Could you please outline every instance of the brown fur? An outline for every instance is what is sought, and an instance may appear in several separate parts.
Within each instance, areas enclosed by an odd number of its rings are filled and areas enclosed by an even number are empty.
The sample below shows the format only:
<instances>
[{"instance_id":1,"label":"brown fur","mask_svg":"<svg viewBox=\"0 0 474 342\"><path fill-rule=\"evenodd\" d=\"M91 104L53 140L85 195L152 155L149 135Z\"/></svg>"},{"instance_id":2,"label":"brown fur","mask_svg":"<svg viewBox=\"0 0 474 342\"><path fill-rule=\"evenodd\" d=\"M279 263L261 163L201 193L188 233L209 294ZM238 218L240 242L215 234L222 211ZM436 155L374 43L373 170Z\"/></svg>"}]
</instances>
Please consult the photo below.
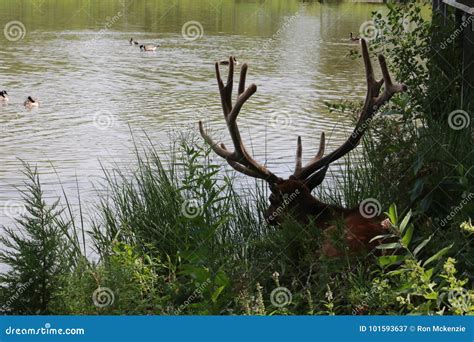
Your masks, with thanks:
<instances>
[{"instance_id":1,"label":"brown fur","mask_svg":"<svg viewBox=\"0 0 474 342\"><path fill-rule=\"evenodd\" d=\"M361 215L358 208L348 209L323 203L312 196L310 191L302 181L289 179L271 187L270 206L267 210L265 215L269 223L277 225L281 223L290 212L297 221L303 224L307 224L312 220L317 228L323 229L324 240L322 247L322 254L328 257L340 257L343 253L340 245L336 245L334 241L339 240L342 242L342 246L349 254L359 254L362 252L372 250L378 243L369 241L377 235L387 234L387 230L381 225L380 221L374 221ZM330 224L342 220L343 224L342 232L337 226ZM283 203L286 197L287 203Z\"/></svg>"}]
</instances>

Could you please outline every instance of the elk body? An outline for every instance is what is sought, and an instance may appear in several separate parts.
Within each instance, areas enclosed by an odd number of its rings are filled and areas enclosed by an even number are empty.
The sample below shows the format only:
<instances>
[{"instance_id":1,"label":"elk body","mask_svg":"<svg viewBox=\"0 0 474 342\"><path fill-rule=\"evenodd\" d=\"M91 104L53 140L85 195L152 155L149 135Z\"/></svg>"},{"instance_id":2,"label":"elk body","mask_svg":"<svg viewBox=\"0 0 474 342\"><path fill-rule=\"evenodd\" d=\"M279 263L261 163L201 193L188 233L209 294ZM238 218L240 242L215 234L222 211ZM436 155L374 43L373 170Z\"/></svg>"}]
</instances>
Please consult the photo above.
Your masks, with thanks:
<instances>
[{"instance_id":1,"label":"elk body","mask_svg":"<svg viewBox=\"0 0 474 342\"><path fill-rule=\"evenodd\" d=\"M306 165L302 165L302 146L301 137L297 138L296 163L293 174L287 179L280 178L263 165L253 159L243 144L237 122L237 118L243 105L257 91L257 86L253 84L246 88L246 76L248 67L245 63L241 69L237 100L233 103L232 98L234 67L233 57L229 58L229 71L226 85L222 81L218 64L216 63L216 74L224 116L235 151L228 150L224 144L216 144L205 131L200 120L199 125L200 133L216 154L223 158L236 170L248 176L265 180L268 184L271 192L270 205L265 214L267 221L271 224L278 225L282 223L288 213L291 213L298 222L305 224L312 222L317 228L324 230L323 254L329 257L341 256L341 248L334 245L332 241L336 234L340 234L346 250L353 254L366 250L371 250L375 245L370 241L373 237L386 233L386 229L380 220L373 220L362 214L358 208L348 209L323 203L312 195L312 191L321 184L331 163L339 159L356 147L366 131L373 116L379 108L391 99L393 95L406 90L406 85L393 83L384 58L381 54L379 58L383 79L376 81L366 42L361 38L361 45L366 74L367 88L366 98L353 132L343 144L325 156L325 134L322 133L318 152ZM342 223L342 231L335 226L336 221Z\"/></svg>"}]
</instances>

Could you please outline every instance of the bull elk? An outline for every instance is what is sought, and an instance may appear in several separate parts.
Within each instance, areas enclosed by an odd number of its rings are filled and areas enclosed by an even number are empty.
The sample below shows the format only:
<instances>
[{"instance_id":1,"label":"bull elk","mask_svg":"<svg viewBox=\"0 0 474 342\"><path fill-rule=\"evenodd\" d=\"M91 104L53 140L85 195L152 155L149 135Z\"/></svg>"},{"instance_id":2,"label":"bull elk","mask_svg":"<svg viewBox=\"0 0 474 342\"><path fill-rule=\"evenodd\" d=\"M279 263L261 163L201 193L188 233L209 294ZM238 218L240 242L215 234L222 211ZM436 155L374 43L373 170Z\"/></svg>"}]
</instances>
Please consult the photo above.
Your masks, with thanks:
<instances>
[{"instance_id":1,"label":"bull elk","mask_svg":"<svg viewBox=\"0 0 474 342\"><path fill-rule=\"evenodd\" d=\"M232 153L225 145L215 143L205 131L200 120L199 129L203 138L216 154L225 159L235 170L248 176L265 180L268 184L271 192L269 199L270 205L265 214L266 221L277 226L283 221L286 214L291 213L297 221L305 224L312 222L319 228L324 230L325 239L322 248L323 255L334 257L341 255L341 248L336 247L331 239L336 233L335 221L343 222L342 229L344 248L351 253L357 253L366 250L371 250L375 246L371 239L376 236L386 233L386 227L378 220L372 220L361 214L358 208L350 209L324 203L312 196L311 192L322 183L330 164L347 154L357 146L367 129L372 118L379 108L391 99L394 94L406 91L406 85L393 83L383 54L378 57L383 78L376 81L366 41L361 38L362 55L364 61L367 85L367 91L364 105L358 116L358 120L352 133L340 147L325 156L325 134L322 132L318 152L306 165L302 166L302 147L301 136L297 140L295 172L287 179L280 178L263 165L254 160L243 144L237 123L237 118L244 104L257 90L257 86L253 84L246 88L247 63L241 69L237 100L233 103L232 98L234 67L234 58L229 58L229 70L226 85L222 81L218 63L215 65L217 81L225 120L234 148Z\"/></svg>"}]
</instances>

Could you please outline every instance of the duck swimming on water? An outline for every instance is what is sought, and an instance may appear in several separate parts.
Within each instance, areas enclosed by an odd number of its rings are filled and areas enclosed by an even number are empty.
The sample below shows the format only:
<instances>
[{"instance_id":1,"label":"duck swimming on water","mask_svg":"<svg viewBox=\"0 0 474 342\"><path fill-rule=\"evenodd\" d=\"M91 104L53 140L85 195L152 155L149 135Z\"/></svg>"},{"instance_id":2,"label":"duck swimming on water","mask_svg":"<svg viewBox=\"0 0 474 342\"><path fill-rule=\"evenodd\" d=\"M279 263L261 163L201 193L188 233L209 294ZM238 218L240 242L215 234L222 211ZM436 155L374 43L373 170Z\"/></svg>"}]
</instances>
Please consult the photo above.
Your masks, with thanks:
<instances>
[{"instance_id":1,"label":"duck swimming on water","mask_svg":"<svg viewBox=\"0 0 474 342\"><path fill-rule=\"evenodd\" d=\"M8 93L4 90L0 91L0 102L3 102L4 103L9 101Z\"/></svg>"},{"instance_id":2,"label":"duck swimming on water","mask_svg":"<svg viewBox=\"0 0 474 342\"><path fill-rule=\"evenodd\" d=\"M230 63L230 59L226 60L222 60L217 63L220 65L229 65ZM240 64L236 59L235 57L231 57L233 61L235 66L238 66Z\"/></svg>"},{"instance_id":3,"label":"duck swimming on water","mask_svg":"<svg viewBox=\"0 0 474 342\"><path fill-rule=\"evenodd\" d=\"M24 105L27 109L38 108L39 106L39 102L38 100L31 97L31 96L27 96L29 97L25 100Z\"/></svg>"},{"instance_id":4,"label":"duck swimming on water","mask_svg":"<svg viewBox=\"0 0 474 342\"><path fill-rule=\"evenodd\" d=\"M354 38L353 33L354 32L350 32L350 40L353 41L360 41L360 37L359 36L355 36Z\"/></svg>"},{"instance_id":5,"label":"duck swimming on water","mask_svg":"<svg viewBox=\"0 0 474 342\"><path fill-rule=\"evenodd\" d=\"M159 45L149 44L145 45L140 45L140 50L143 51L148 52L152 52L156 50Z\"/></svg>"}]
</instances>

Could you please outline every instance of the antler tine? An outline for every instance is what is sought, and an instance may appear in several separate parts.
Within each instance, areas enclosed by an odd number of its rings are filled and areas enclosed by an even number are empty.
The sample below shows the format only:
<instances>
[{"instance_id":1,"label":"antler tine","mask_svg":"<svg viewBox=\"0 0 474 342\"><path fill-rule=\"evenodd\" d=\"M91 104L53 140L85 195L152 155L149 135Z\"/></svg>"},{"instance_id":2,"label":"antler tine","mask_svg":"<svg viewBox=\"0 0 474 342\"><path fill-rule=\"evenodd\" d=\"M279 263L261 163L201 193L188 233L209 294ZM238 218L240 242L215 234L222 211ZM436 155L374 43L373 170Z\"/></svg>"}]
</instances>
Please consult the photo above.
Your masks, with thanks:
<instances>
[{"instance_id":1,"label":"antler tine","mask_svg":"<svg viewBox=\"0 0 474 342\"><path fill-rule=\"evenodd\" d=\"M301 137L299 136L297 141L296 162L295 170L293 176L294 177L299 178L298 176L302 171L304 169L302 166L302 144ZM317 153L305 166L305 168L309 166L310 164L315 162L319 160L323 157L325 149L325 133L323 132L322 131L321 135L319 148Z\"/></svg>"},{"instance_id":2,"label":"antler tine","mask_svg":"<svg viewBox=\"0 0 474 342\"><path fill-rule=\"evenodd\" d=\"M213 140L204 130L202 121L199 121L199 127L200 133L203 138L207 144L211 147L216 154L225 159L226 159L230 158L232 154L227 150L223 144L222 143L220 147L217 143L216 144Z\"/></svg>"},{"instance_id":3,"label":"antler tine","mask_svg":"<svg viewBox=\"0 0 474 342\"><path fill-rule=\"evenodd\" d=\"M222 82L218 63L216 63L216 76L220 93L225 120L234 146L234 152L228 151L224 144L218 145L212 139L205 131L201 120L199 123L199 129L202 137L211 147L216 154L223 158L236 170L252 177L264 179L271 183L276 183L282 180L276 176L265 167L254 160L247 151L242 141L239 129L236 121L241 109L244 104L257 90L257 86L253 83L245 90L246 75L248 67L245 63L242 67L239 84L238 95L234 105L232 105L232 94L234 66L234 57L229 57L229 72L226 86Z\"/></svg>"},{"instance_id":4,"label":"antler tine","mask_svg":"<svg viewBox=\"0 0 474 342\"><path fill-rule=\"evenodd\" d=\"M239 84L238 95L241 95L245 90L246 76L248 68L247 64L244 64L241 69L240 78Z\"/></svg>"},{"instance_id":5,"label":"antler tine","mask_svg":"<svg viewBox=\"0 0 474 342\"><path fill-rule=\"evenodd\" d=\"M297 141L296 158L294 175L295 174L301 173L300 172L302 168L302 147L301 136L298 136Z\"/></svg>"},{"instance_id":6,"label":"antler tine","mask_svg":"<svg viewBox=\"0 0 474 342\"><path fill-rule=\"evenodd\" d=\"M363 56L367 82L367 92L364 106L359 114L357 123L350 137L338 148L326 156L315 157L303 168L297 168L293 176L298 179L304 180L312 185L319 183L323 180L329 164L345 155L356 147L369 126L369 122L376 111L396 93L406 91L407 87L403 84L393 84L386 63L385 59L382 55L378 56L383 78L379 82L375 78L367 44L365 40L361 39L362 56ZM385 83L385 91L380 95L381 86Z\"/></svg>"},{"instance_id":7,"label":"antler tine","mask_svg":"<svg viewBox=\"0 0 474 342\"><path fill-rule=\"evenodd\" d=\"M385 57L383 55L379 55L378 57L381 70L383 78L382 81L384 84L385 89L383 94L375 101L375 106L379 107L380 106L391 98L394 94L399 92L403 92L407 90L407 86L404 84L393 84L390 73L388 69Z\"/></svg>"},{"instance_id":8,"label":"antler tine","mask_svg":"<svg viewBox=\"0 0 474 342\"><path fill-rule=\"evenodd\" d=\"M220 72L219 64L216 61L215 65L216 77L220 94L223 111L225 118L231 112L232 108L232 99L233 81L233 77L234 71L232 57L230 57L228 78L225 86L223 83Z\"/></svg>"},{"instance_id":9,"label":"antler tine","mask_svg":"<svg viewBox=\"0 0 474 342\"><path fill-rule=\"evenodd\" d=\"M363 58L366 74L367 83L368 85L372 85L375 81L374 73L368 49L367 43L365 39L361 39L362 56Z\"/></svg>"},{"instance_id":10,"label":"antler tine","mask_svg":"<svg viewBox=\"0 0 474 342\"><path fill-rule=\"evenodd\" d=\"M365 110L367 106L372 106L373 99L379 96L380 90L385 79L378 81L375 79L374 72L371 60L367 43L365 39L361 39L361 45L362 53L366 75L367 85L367 90L366 99L364 105ZM364 112L364 110L360 113L362 115Z\"/></svg>"}]
</instances>

